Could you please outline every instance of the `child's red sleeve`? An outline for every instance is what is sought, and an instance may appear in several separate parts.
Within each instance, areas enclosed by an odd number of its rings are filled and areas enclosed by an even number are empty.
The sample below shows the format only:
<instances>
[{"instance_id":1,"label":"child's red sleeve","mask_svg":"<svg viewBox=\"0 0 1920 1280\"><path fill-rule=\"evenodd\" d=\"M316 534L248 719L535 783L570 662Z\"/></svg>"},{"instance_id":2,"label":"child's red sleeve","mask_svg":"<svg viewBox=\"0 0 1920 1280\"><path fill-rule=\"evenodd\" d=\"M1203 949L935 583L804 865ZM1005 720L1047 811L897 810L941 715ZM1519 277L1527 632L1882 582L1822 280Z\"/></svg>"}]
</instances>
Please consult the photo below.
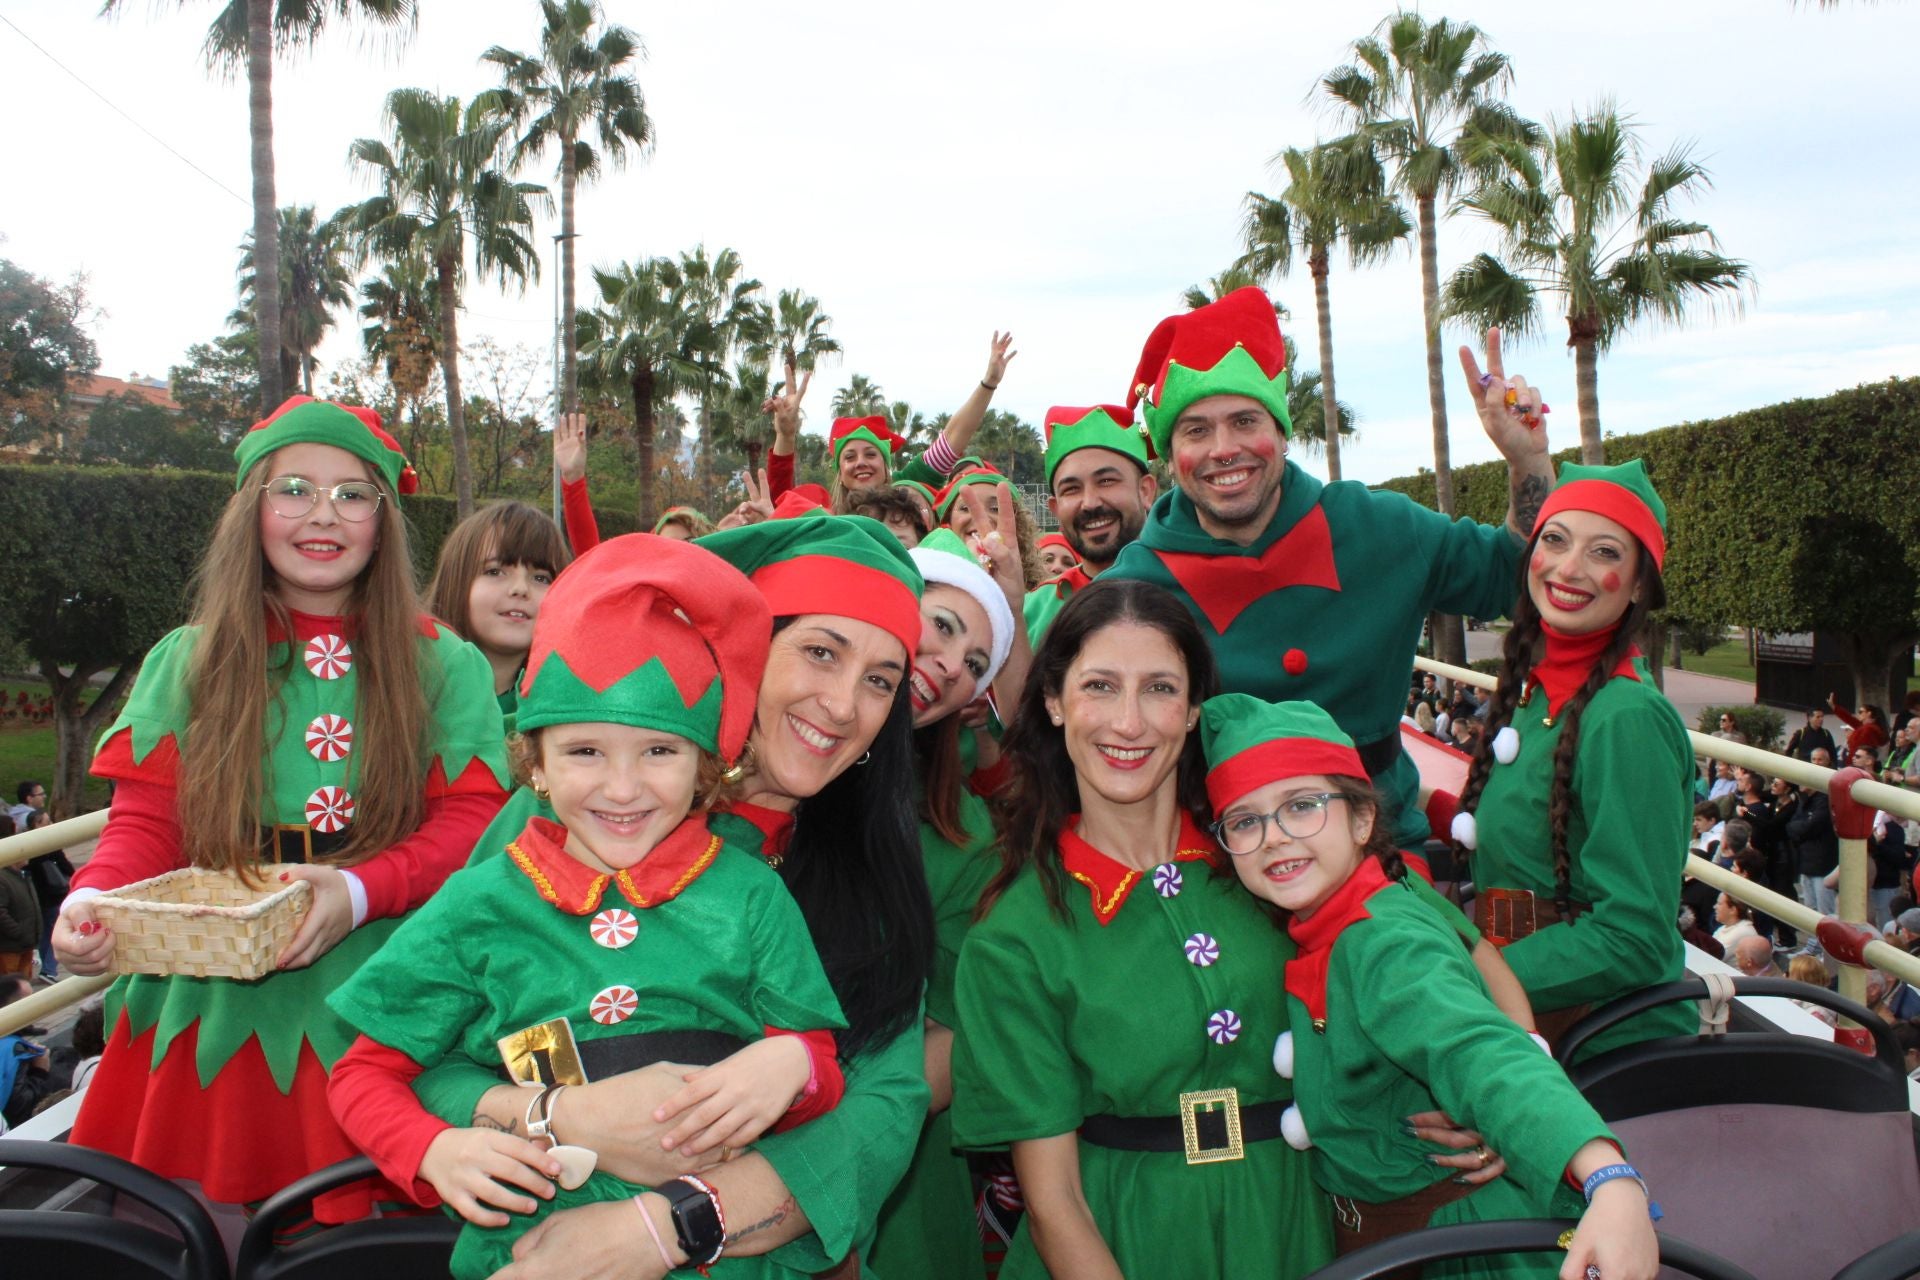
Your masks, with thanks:
<instances>
[{"instance_id":1,"label":"child's red sleeve","mask_svg":"<svg viewBox=\"0 0 1920 1280\"><path fill-rule=\"evenodd\" d=\"M72 888L113 889L184 867L183 841L178 816L178 791L173 785L122 777L116 783L109 819L90 859L72 879Z\"/></svg>"},{"instance_id":2,"label":"child's red sleeve","mask_svg":"<svg viewBox=\"0 0 1920 1280\"><path fill-rule=\"evenodd\" d=\"M837 1106L845 1092L845 1080L837 1055L837 1046L832 1032L824 1030L799 1031L768 1026L763 1029L767 1035L792 1035L801 1040L809 1055L810 1077L806 1088L770 1132L780 1133L830 1112Z\"/></svg>"},{"instance_id":3,"label":"child's red sleeve","mask_svg":"<svg viewBox=\"0 0 1920 1280\"><path fill-rule=\"evenodd\" d=\"M417 1176L428 1145L443 1131L452 1127L428 1112L412 1092L411 1083L425 1069L404 1054L362 1035L332 1068L327 1090L329 1105L337 1122L352 1142L373 1159L382 1174L424 1207L436 1207L441 1201L431 1184Z\"/></svg>"},{"instance_id":4,"label":"child's red sleeve","mask_svg":"<svg viewBox=\"0 0 1920 1280\"><path fill-rule=\"evenodd\" d=\"M353 869L367 892L367 920L396 917L425 903L453 872L465 865L478 841L506 799L496 787L490 791L440 794L425 801L425 817L413 833Z\"/></svg>"},{"instance_id":5,"label":"child's red sleeve","mask_svg":"<svg viewBox=\"0 0 1920 1280\"><path fill-rule=\"evenodd\" d=\"M590 503L587 480L583 476L579 481L562 481L562 505L568 543L576 559L601 542L596 519Z\"/></svg>"},{"instance_id":6,"label":"child's red sleeve","mask_svg":"<svg viewBox=\"0 0 1920 1280\"><path fill-rule=\"evenodd\" d=\"M769 452L766 459L769 491L767 496L770 503L777 503L781 496L794 487L797 454L782 454Z\"/></svg>"}]
</instances>

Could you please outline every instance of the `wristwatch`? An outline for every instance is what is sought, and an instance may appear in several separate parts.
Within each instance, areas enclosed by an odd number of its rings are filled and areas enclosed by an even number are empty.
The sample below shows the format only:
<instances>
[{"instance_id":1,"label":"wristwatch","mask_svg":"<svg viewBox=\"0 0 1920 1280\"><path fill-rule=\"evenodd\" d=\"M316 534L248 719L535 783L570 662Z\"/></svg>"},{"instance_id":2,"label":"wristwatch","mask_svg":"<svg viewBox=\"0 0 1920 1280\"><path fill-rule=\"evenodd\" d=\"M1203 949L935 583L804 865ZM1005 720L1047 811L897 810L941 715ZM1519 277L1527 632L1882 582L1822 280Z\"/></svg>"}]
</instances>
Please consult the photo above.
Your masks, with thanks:
<instances>
[{"instance_id":1,"label":"wristwatch","mask_svg":"<svg viewBox=\"0 0 1920 1280\"><path fill-rule=\"evenodd\" d=\"M689 1258L689 1267L705 1268L720 1258L724 1247L725 1227L718 1194L702 1179L690 1175L668 1181L654 1188L655 1192L667 1200L678 1245Z\"/></svg>"}]
</instances>

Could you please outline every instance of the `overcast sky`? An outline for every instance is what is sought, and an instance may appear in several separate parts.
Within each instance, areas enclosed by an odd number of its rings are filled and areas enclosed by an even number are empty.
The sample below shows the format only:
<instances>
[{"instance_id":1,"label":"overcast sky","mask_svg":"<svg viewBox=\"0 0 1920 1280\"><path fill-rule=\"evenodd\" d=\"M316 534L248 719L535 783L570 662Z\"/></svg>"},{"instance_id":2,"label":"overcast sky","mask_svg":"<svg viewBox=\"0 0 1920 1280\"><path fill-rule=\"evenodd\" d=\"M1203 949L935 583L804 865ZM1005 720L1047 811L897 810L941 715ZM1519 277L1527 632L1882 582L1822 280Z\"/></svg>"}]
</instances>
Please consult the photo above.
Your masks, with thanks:
<instances>
[{"instance_id":1,"label":"overcast sky","mask_svg":"<svg viewBox=\"0 0 1920 1280\"><path fill-rule=\"evenodd\" d=\"M582 266L730 245L768 288L799 287L820 297L847 357L821 374L809 399L809 427L824 431L831 390L859 371L928 413L955 408L981 374L992 329L1012 328L1021 352L996 403L1037 423L1047 406L1119 399L1150 327L1235 255L1241 194L1283 187L1266 166L1275 152L1339 132L1313 89L1387 7L1189 0L1173 5L1010 3L792 5L612 0L609 15L640 33L650 54L639 71L659 141L653 156L581 193ZM1612 433L1639 431L1920 370L1920 184L1911 57L1920 44L1920 5L1894 0L1822 10L1785 0L1619 0L1608 5L1464 2L1424 11L1476 22L1514 63L1513 104L1531 117L1566 117L1610 95L1635 117L1649 155L1691 139L1716 183L1691 209L1757 277L1743 312L1625 339L1599 366L1603 424ZM239 241L250 228L246 86L207 75L198 48L218 0L129 6L119 19L97 19L97 0L0 0L0 87L7 118L0 254L45 277L88 276L104 373L158 375L225 327ZM420 0L419 31L399 49L344 31L275 69L278 200L331 210L371 193L346 160L353 138L381 136L384 93L408 85L468 97L493 81L477 59L490 44L535 48L539 8L529 0ZM1431 462L1416 259L1410 248L1386 265L1332 276L1338 392L1361 414L1361 438L1345 452L1347 475L1375 482ZM552 269L522 297L470 284L461 334L548 349L553 315ZM1545 388L1556 445L1578 440L1571 361L1559 322L1507 362ZM1311 284L1304 271L1275 285L1308 367L1317 363ZM1449 355L1455 461L1490 458ZM1483 230L1465 216L1441 223L1442 275L1488 243ZM211 176L197 173L35 50L22 33ZM353 355L358 326L343 325L322 359Z\"/></svg>"}]
</instances>

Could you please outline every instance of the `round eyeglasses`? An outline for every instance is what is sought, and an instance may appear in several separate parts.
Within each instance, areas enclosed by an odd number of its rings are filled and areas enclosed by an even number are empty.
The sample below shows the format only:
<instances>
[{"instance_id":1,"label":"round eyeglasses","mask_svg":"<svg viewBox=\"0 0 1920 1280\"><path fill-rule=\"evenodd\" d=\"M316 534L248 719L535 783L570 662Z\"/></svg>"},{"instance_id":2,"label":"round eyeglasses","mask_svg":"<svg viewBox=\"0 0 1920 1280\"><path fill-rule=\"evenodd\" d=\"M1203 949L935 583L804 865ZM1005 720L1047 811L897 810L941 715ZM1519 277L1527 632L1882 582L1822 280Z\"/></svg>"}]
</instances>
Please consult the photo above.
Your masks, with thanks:
<instances>
[{"instance_id":1,"label":"round eyeglasses","mask_svg":"<svg viewBox=\"0 0 1920 1280\"><path fill-rule=\"evenodd\" d=\"M1308 839L1320 833L1326 825L1329 804L1347 797L1329 792L1296 795L1288 798L1275 812L1239 811L1231 812L1213 824L1212 831L1224 849L1232 855L1245 856L1258 851L1265 843L1267 825L1271 820L1287 836L1296 840Z\"/></svg>"},{"instance_id":2,"label":"round eyeglasses","mask_svg":"<svg viewBox=\"0 0 1920 1280\"><path fill-rule=\"evenodd\" d=\"M366 481L344 482L329 489L298 476L280 476L262 486L267 504L274 514L285 519L300 519L314 510L323 495L329 498L334 511L341 520L357 523L372 518L379 509L384 496L376 484Z\"/></svg>"}]
</instances>

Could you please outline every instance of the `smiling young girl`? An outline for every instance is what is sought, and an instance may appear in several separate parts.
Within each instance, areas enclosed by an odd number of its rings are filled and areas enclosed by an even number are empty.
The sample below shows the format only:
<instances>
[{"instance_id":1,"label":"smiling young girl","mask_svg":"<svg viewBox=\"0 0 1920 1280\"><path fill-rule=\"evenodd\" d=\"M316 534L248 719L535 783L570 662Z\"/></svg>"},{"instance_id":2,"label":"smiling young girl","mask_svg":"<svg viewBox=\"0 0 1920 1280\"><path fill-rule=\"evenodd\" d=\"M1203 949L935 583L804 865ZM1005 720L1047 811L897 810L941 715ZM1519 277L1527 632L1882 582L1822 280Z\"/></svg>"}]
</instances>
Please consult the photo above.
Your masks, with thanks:
<instances>
[{"instance_id":1,"label":"smiling young girl","mask_svg":"<svg viewBox=\"0 0 1920 1280\"><path fill-rule=\"evenodd\" d=\"M521 502L500 502L484 508L457 525L444 544L426 599L427 610L481 650L492 670L494 691L508 730L513 728L519 677L524 670L535 623L549 586L572 558L556 524L544 514Z\"/></svg>"},{"instance_id":2,"label":"smiling young girl","mask_svg":"<svg viewBox=\"0 0 1920 1280\"><path fill-rule=\"evenodd\" d=\"M1471 854L1477 924L1498 945L1532 1001L1542 1033L1552 1042L1590 1006L1683 975L1682 945L1675 924L1693 810L1693 753L1683 720L1635 664L1635 640L1650 614L1666 603L1660 572L1666 545L1665 508L1638 459L1612 467L1567 466L1536 520L1500 674L1454 825L1455 841ZM1662 1034L1687 1034L1695 1023L1691 1010L1670 1004L1629 1020L1591 1042L1589 1053Z\"/></svg>"},{"instance_id":3,"label":"smiling young girl","mask_svg":"<svg viewBox=\"0 0 1920 1280\"><path fill-rule=\"evenodd\" d=\"M433 1118L414 1098L409 1081L450 1056L493 1067L502 1060L502 1040L534 1030L529 1100L529 1130L552 1141L586 1142L558 1106L560 1089L662 1059L683 1061L695 1042L734 1056L689 1078L695 1102L714 1105L706 1135L726 1146L747 1146L784 1113L794 1123L832 1107L842 1090L830 1029L845 1026L798 909L770 868L709 832L706 810L745 747L773 624L764 597L713 553L642 534L609 540L581 559L552 592L536 626L520 703L519 762L558 820L534 817L498 856L457 875L331 1003L363 1035L338 1066L329 1096L342 1125L393 1180L427 1200L426 1187L468 1220L453 1260L455 1276L485 1277L510 1260L511 1244L551 1209L636 1197L646 1225L664 1241L675 1239L674 1205L713 1194L701 1179L665 1184L658 1195L603 1173L556 1195L545 1180L561 1172L558 1158L527 1138L482 1127L453 1128ZM569 1072L566 1052L552 1047L557 1023L562 1041L577 1041L582 1072Z\"/></svg>"},{"instance_id":4,"label":"smiling young girl","mask_svg":"<svg viewBox=\"0 0 1920 1280\"><path fill-rule=\"evenodd\" d=\"M115 985L108 1001L109 1043L72 1138L194 1184L213 1202L258 1201L295 1179L354 1154L326 1108L325 1077L352 1034L323 1002L460 863L505 796L504 736L486 663L471 645L420 612L398 495L413 490L412 470L373 412L295 396L240 440L236 484L201 567L193 623L164 637L147 656L129 703L101 742L92 771L117 783L111 819L90 862L79 872L54 934L61 966L83 975L106 971L115 939L93 916L92 894L186 866L224 869L254 881L308 880L313 903L272 976L253 982L139 974ZM345 1221L368 1212L365 1184L317 1201L321 1221Z\"/></svg>"},{"instance_id":5,"label":"smiling young girl","mask_svg":"<svg viewBox=\"0 0 1920 1280\"><path fill-rule=\"evenodd\" d=\"M1524 1217L1561 1217L1579 1211L1572 1187L1583 1190L1588 1204L1562 1264L1528 1256L1427 1266L1426 1276L1588 1276L1592 1265L1609 1280L1651 1280L1659 1264L1646 1190L1599 1118L1561 1071L1493 1002L1459 935L1407 882L1408 873L1353 742L1316 704L1268 703L1239 693L1209 699L1201 714L1216 835L1249 893L1282 912L1298 953L1283 966L1289 1028L1274 1045L1273 1069L1293 1081L1295 1101L1282 1123L1291 1146L1312 1151L1315 1180L1333 1197L1336 1248L1341 1254L1425 1225ZM1509 1176L1477 1187L1450 1179L1406 1126L1405 1117L1436 1108L1477 1129L1509 1161Z\"/></svg>"}]
</instances>

